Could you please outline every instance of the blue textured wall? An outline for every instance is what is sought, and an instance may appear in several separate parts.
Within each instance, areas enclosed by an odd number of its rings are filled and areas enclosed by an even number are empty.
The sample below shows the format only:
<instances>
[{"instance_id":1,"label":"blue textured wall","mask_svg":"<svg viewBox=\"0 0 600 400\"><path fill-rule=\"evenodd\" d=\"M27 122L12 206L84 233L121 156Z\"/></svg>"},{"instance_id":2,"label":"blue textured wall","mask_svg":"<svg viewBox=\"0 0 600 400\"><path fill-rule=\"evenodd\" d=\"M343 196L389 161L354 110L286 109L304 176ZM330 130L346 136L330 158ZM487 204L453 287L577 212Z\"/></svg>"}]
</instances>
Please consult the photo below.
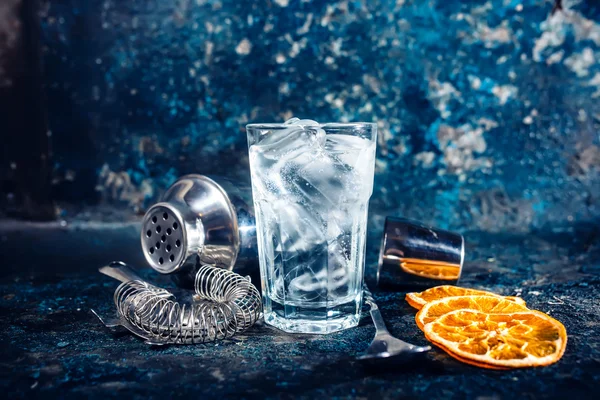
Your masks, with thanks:
<instances>
[{"instance_id":1,"label":"blue textured wall","mask_svg":"<svg viewBox=\"0 0 600 400\"><path fill-rule=\"evenodd\" d=\"M248 179L245 123L283 121L293 115L323 121L377 121L380 128L372 217L380 221L382 214L408 215L449 228L522 231L545 226L563 226L600 217L600 105L600 7L597 1L563 1L563 9L551 14L553 2L540 0L511 1L405 0L344 1L136 0L54 0L42 2L42 33L49 116L55 163L54 189L63 204L92 203L141 212L179 175L190 172L226 174Z\"/></svg>"}]
</instances>

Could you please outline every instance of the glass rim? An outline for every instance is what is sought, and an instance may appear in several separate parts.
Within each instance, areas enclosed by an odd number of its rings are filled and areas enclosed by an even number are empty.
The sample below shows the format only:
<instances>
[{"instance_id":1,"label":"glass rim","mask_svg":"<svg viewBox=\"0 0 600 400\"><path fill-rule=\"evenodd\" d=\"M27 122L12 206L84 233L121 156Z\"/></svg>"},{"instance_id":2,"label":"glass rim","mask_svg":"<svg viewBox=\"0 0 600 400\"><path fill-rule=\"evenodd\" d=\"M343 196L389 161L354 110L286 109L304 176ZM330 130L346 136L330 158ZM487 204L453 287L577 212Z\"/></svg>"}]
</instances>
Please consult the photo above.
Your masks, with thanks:
<instances>
[{"instance_id":1,"label":"glass rim","mask_svg":"<svg viewBox=\"0 0 600 400\"><path fill-rule=\"evenodd\" d=\"M325 123L320 123L316 125L305 125L308 126L317 126L320 128L365 128L363 127L377 128L377 123L373 122L352 122L346 123L330 122ZM246 125L246 129L266 129L283 128L287 128L294 125L282 123L252 123Z\"/></svg>"}]
</instances>

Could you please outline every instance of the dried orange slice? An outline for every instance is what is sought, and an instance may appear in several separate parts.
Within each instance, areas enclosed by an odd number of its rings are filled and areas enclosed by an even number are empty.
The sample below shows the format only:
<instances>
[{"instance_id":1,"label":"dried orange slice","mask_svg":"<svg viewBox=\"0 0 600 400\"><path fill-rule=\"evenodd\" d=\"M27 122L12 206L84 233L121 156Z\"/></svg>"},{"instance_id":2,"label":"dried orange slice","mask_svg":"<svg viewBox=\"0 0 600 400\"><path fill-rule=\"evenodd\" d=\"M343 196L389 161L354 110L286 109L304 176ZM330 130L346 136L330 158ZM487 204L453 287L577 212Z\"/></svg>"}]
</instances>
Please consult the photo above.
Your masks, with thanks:
<instances>
[{"instance_id":1,"label":"dried orange slice","mask_svg":"<svg viewBox=\"0 0 600 400\"><path fill-rule=\"evenodd\" d=\"M499 296L457 296L455 297L448 297L430 302L424 305L415 317L418 327L423 330L424 325L450 312L457 310L473 310L491 314L501 314L528 311L528 308L512 301Z\"/></svg>"},{"instance_id":2,"label":"dried orange slice","mask_svg":"<svg viewBox=\"0 0 600 400\"><path fill-rule=\"evenodd\" d=\"M462 357L454 353L450 350L439 343L431 342L436 346L443 350L449 355L455 359L470 365L476 366L488 369L501 370L508 370L512 368L502 366L498 366L481 362L479 362Z\"/></svg>"},{"instance_id":3,"label":"dried orange slice","mask_svg":"<svg viewBox=\"0 0 600 400\"><path fill-rule=\"evenodd\" d=\"M425 325L424 331L428 339L448 351L450 355L464 362L484 367L517 368L549 365L559 360L564 353L567 341L567 335L564 326L558 321L544 313L533 310L501 314L493 314L480 311L465 309L459 309L445 314Z\"/></svg>"},{"instance_id":4,"label":"dried orange slice","mask_svg":"<svg viewBox=\"0 0 600 400\"><path fill-rule=\"evenodd\" d=\"M403 271L407 273L429 279L444 280L456 280L460 275L460 267L456 265L430 264L418 263L403 262L399 265Z\"/></svg>"},{"instance_id":5,"label":"dried orange slice","mask_svg":"<svg viewBox=\"0 0 600 400\"><path fill-rule=\"evenodd\" d=\"M496 294L494 293L481 290L471 289L448 285L443 285L428 289L420 293L416 292L406 294L406 301L413 307L420 310L426 303L446 297L479 295L488 296L500 296ZM505 298L524 306L526 305L525 301L519 297L507 296L501 296Z\"/></svg>"}]
</instances>

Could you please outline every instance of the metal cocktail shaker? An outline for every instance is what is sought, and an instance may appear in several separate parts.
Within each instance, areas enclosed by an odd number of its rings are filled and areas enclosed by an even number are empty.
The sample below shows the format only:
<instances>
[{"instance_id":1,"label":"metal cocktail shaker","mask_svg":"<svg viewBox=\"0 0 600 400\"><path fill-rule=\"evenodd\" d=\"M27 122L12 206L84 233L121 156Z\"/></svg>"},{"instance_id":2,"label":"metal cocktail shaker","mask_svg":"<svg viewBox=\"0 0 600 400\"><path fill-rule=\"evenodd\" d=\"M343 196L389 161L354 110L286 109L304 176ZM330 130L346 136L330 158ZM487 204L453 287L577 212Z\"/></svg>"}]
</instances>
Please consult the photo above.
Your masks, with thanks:
<instances>
[{"instance_id":1,"label":"metal cocktail shaker","mask_svg":"<svg viewBox=\"0 0 600 400\"><path fill-rule=\"evenodd\" d=\"M141 243L146 260L153 269L164 274L171 274L178 285L187 288L192 288L197 270L202 264L208 264L231 270L235 267L237 272L258 270L255 220L252 204L250 187L239 183L233 183L227 178L217 177L211 178L201 175L192 174L181 177L165 192L160 202L152 206L145 215L142 222Z\"/></svg>"},{"instance_id":2,"label":"metal cocktail shaker","mask_svg":"<svg viewBox=\"0 0 600 400\"><path fill-rule=\"evenodd\" d=\"M401 218L387 217L385 223L380 253L377 277L379 286L402 290L424 289L439 285L453 285L457 284L462 272L464 257L464 238L460 234L427 226L419 222Z\"/></svg>"}]
</instances>

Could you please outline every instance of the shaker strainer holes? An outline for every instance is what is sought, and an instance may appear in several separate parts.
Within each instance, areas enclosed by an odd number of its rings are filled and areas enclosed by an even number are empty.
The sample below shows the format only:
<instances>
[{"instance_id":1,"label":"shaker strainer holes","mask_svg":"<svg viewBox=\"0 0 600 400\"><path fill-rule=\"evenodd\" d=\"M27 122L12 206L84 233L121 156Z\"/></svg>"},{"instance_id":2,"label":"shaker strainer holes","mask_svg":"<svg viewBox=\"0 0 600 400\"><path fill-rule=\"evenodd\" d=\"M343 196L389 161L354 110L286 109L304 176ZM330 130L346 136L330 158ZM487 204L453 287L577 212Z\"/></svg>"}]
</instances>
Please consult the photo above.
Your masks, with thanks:
<instances>
[{"instance_id":1,"label":"shaker strainer holes","mask_svg":"<svg viewBox=\"0 0 600 400\"><path fill-rule=\"evenodd\" d=\"M172 248L171 245L168 244L166 247L166 251L169 252L170 252Z\"/></svg>"},{"instance_id":2,"label":"shaker strainer holes","mask_svg":"<svg viewBox=\"0 0 600 400\"><path fill-rule=\"evenodd\" d=\"M168 219L168 213L164 212L166 213L163 213L163 219L166 220Z\"/></svg>"},{"instance_id":3,"label":"shaker strainer holes","mask_svg":"<svg viewBox=\"0 0 600 400\"><path fill-rule=\"evenodd\" d=\"M161 228L160 224L158 227L157 225L156 232L159 233L160 233L162 228Z\"/></svg>"},{"instance_id":4,"label":"shaker strainer holes","mask_svg":"<svg viewBox=\"0 0 600 400\"><path fill-rule=\"evenodd\" d=\"M173 225L172 225L174 230L177 230L178 228L178 224L175 222L174 221Z\"/></svg>"},{"instance_id":5,"label":"shaker strainer holes","mask_svg":"<svg viewBox=\"0 0 600 400\"><path fill-rule=\"evenodd\" d=\"M173 254L172 253L169 257L169 259L172 263L173 262L175 258Z\"/></svg>"},{"instance_id":6,"label":"shaker strainer holes","mask_svg":"<svg viewBox=\"0 0 600 400\"><path fill-rule=\"evenodd\" d=\"M154 254L155 250L154 247L152 247L149 249L149 253L151 254Z\"/></svg>"},{"instance_id":7,"label":"shaker strainer holes","mask_svg":"<svg viewBox=\"0 0 600 400\"><path fill-rule=\"evenodd\" d=\"M160 241L156 243L156 248L159 249L160 249L161 244Z\"/></svg>"},{"instance_id":8,"label":"shaker strainer holes","mask_svg":"<svg viewBox=\"0 0 600 400\"><path fill-rule=\"evenodd\" d=\"M160 263L158 264L163 264L164 262L163 258L161 256L158 261Z\"/></svg>"},{"instance_id":9,"label":"shaker strainer holes","mask_svg":"<svg viewBox=\"0 0 600 400\"><path fill-rule=\"evenodd\" d=\"M151 230L149 230L146 232L147 236L147 237L151 237L152 233Z\"/></svg>"},{"instance_id":10,"label":"shaker strainer holes","mask_svg":"<svg viewBox=\"0 0 600 400\"><path fill-rule=\"evenodd\" d=\"M161 236L161 241L164 243L166 240L166 236L164 235Z\"/></svg>"},{"instance_id":11,"label":"shaker strainer holes","mask_svg":"<svg viewBox=\"0 0 600 400\"><path fill-rule=\"evenodd\" d=\"M158 217L154 216L152 218L152 223L156 223L157 222L157 218Z\"/></svg>"},{"instance_id":12,"label":"shaker strainer holes","mask_svg":"<svg viewBox=\"0 0 600 400\"><path fill-rule=\"evenodd\" d=\"M172 231L171 228L168 228L166 231L167 235L171 235Z\"/></svg>"},{"instance_id":13,"label":"shaker strainer holes","mask_svg":"<svg viewBox=\"0 0 600 400\"><path fill-rule=\"evenodd\" d=\"M176 240L175 245L176 247L180 247L181 243L180 240Z\"/></svg>"}]
</instances>

